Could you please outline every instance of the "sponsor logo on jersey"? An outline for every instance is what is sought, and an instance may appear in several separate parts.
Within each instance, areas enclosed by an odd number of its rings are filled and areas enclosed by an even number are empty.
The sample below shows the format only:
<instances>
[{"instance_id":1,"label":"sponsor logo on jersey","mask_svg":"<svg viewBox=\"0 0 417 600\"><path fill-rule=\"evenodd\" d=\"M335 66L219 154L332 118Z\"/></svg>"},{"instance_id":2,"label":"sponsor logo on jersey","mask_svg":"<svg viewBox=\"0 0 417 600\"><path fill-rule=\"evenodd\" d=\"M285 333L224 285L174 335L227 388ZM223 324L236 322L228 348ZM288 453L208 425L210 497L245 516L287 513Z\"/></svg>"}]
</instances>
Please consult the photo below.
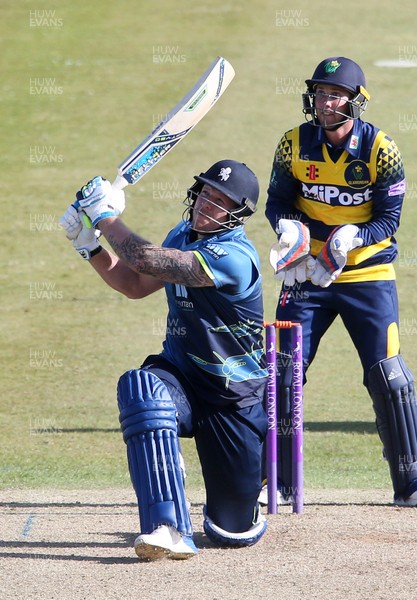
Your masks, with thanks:
<instances>
[{"instance_id":1,"label":"sponsor logo on jersey","mask_svg":"<svg viewBox=\"0 0 417 600\"><path fill-rule=\"evenodd\" d=\"M318 179L319 175L319 169L316 165L312 164L310 164L306 169L306 174L309 180L314 180Z\"/></svg>"},{"instance_id":2,"label":"sponsor logo on jersey","mask_svg":"<svg viewBox=\"0 0 417 600\"><path fill-rule=\"evenodd\" d=\"M301 193L307 199L322 202L331 205L339 205L344 206L355 205L359 205L369 201L372 199L372 191L369 187L362 192L351 193L350 188L339 187L328 185L310 185L303 183Z\"/></svg>"},{"instance_id":3,"label":"sponsor logo on jersey","mask_svg":"<svg viewBox=\"0 0 417 600\"><path fill-rule=\"evenodd\" d=\"M189 300L187 290L185 286L178 284L174 284L175 292L176 302L178 309L193 310L194 308L193 302Z\"/></svg>"},{"instance_id":4,"label":"sponsor logo on jersey","mask_svg":"<svg viewBox=\"0 0 417 600\"><path fill-rule=\"evenodd\" d=\"M226 250L219 245L211 243L204 246L204 250L205 250L216 260L223 256L227 256L228 254Z\"/></svg>"},{"instance_id":5,"label":"sponsor logo on jersey","mask_svg":"<svg viewBox=\"0 0 417 600\"><path fill-rule=\"evenodd\" d=\"M369 170L367 165L365 162L358 160L354 160L348 164L345 170L344 177L346 182L350 187L355 189L359 189L367 187L371 183Z\"/></svg>"}]
</instances>

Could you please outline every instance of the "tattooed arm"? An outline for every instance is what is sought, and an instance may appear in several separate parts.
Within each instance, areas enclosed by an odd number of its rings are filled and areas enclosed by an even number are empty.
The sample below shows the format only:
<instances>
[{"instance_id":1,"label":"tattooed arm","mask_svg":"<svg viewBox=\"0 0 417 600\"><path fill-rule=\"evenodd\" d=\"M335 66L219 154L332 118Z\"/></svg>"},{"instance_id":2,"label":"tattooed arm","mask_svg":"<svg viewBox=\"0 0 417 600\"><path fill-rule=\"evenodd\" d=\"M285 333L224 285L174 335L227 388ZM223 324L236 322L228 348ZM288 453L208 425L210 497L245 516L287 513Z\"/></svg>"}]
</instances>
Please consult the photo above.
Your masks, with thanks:
<instances>
[{"instance_id":1,"label":"tattooed arm","mask_svg":"<svg viewBox=\"0 0 417 600\"><path fill-rule=\"evenodd\" d=\"M155 246L137 234L133 233L120 219L111 217L100 221L100 228L116 255L104 249L90 260L91 264L107 284L130 298L142 298L162 288L165 282L176 283L191 287L197 287L214 286L213 282L204 271L194 252L185 252L175 249Z\"/></svg>"}]
</instances>

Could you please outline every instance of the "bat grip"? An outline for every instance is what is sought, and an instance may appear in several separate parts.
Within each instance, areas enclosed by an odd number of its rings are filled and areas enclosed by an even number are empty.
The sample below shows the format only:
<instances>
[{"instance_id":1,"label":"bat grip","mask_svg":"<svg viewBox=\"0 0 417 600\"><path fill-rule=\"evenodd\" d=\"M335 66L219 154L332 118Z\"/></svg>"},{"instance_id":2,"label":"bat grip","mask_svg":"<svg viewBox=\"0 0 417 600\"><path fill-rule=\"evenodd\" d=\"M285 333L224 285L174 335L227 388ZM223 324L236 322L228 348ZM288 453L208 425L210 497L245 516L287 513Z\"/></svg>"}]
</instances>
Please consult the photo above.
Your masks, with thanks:
<instances>
[{"instance_id":1,"label":"bat grip","mask_svg":"<svg viewBox=\"0 0 417 600\"><path fill-rule=\"evenodd\" d=\"M123 176L120 171L119 171L117 176L115 180L113 181L112 186L114 189L119 190L123 190L129 183Z\"/></svg>"},{"instance_id":2,"label":"bat grip","mask_svg":"<svg viewBox=\"0 0 417 600\"><path fill-rule=\"evenodd\" d=\"M75 200L72 204L77 210L79 214L80 218L88 229L90 229L93 227L91 221L85 212L80 208L80 204L78 200Z\"/></svg>"}]
</instances>

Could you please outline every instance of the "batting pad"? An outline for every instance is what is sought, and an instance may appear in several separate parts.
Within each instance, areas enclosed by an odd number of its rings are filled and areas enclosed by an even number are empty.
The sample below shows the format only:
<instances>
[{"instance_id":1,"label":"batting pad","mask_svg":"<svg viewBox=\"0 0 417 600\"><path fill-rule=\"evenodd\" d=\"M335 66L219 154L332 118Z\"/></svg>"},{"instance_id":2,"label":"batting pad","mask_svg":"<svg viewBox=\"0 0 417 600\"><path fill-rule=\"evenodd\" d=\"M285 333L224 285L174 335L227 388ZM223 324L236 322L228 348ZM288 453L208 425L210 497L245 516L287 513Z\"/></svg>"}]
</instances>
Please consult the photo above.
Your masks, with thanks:
<instances>
[{"instance_id":1,"label":"batting pad","mask_svg":"<svg viewBox=\"0 0 417 600\"><path fill-rule=\"evenodd\" d=\"M403 494L411 482L417 479L417 404L413 377L400 354L381 361L372 367L369 373L368 388L372 399L377 421L377 427L389 465L395 496Z\"/></svg>"},{"instance_id":2,"label":"batting pad","mask_svg":"<svg viewBox=\"0 0 417 600\"><path fill-rule=\"evenodd\" d=\"M265 518L257 508L257 517L256 521L249 530L241 533L229 532L216 525L206 514L206 507L204 507L204 519L203 526L206 534L212 542L221 547L240 547L251 546L258 542L259 540L265 532L267 527L267 523Z\"/></svg>"},{"instance_id":3,"label":"batting pad","mask_svg":"<svg viewBox=\"0 0 417 600\"><path fill-rule=\"evenodd\" d=\"M150 533L162 524L171 525L184 535L192 535L192 527L186 500L177 433L176 416L176 408L164 383L151 372L142 370L132 370L125 373L120 379L118 385L118 404L120 413L119 418L124 440L127 446L127 453L130 476L138 499L141 533Z\"/></svg>"}]
</instances>

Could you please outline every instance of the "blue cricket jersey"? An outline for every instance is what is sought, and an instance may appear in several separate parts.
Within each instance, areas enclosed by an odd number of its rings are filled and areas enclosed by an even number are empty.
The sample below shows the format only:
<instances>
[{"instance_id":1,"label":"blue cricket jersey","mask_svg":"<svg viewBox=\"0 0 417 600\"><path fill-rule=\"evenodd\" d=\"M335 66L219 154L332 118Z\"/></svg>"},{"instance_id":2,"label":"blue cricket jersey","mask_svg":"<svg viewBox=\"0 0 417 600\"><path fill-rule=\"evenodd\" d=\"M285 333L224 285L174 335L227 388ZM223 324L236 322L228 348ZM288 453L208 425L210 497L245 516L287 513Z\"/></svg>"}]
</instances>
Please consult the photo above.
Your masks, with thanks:
<instances>
[{"instance_id":1,"label":"blue cricket jersey","mask_svg":"<svg viewBox=\"0 0 417 600\"><path fill-rule=\"evenodd\" d=\"M188 287L176 284L165 283L168 306L166 335L161 356L175 365L187 379L199 400L218 405L237 403L241 406L250 405L263 400L267 375L263 347L263 304L259 258L253 244L248 240L242 227L190 242L190 224L182 222L171 231L162 246L195 253L205 271L214 283L214 287Z\"/></svg>"}]
</instances>

